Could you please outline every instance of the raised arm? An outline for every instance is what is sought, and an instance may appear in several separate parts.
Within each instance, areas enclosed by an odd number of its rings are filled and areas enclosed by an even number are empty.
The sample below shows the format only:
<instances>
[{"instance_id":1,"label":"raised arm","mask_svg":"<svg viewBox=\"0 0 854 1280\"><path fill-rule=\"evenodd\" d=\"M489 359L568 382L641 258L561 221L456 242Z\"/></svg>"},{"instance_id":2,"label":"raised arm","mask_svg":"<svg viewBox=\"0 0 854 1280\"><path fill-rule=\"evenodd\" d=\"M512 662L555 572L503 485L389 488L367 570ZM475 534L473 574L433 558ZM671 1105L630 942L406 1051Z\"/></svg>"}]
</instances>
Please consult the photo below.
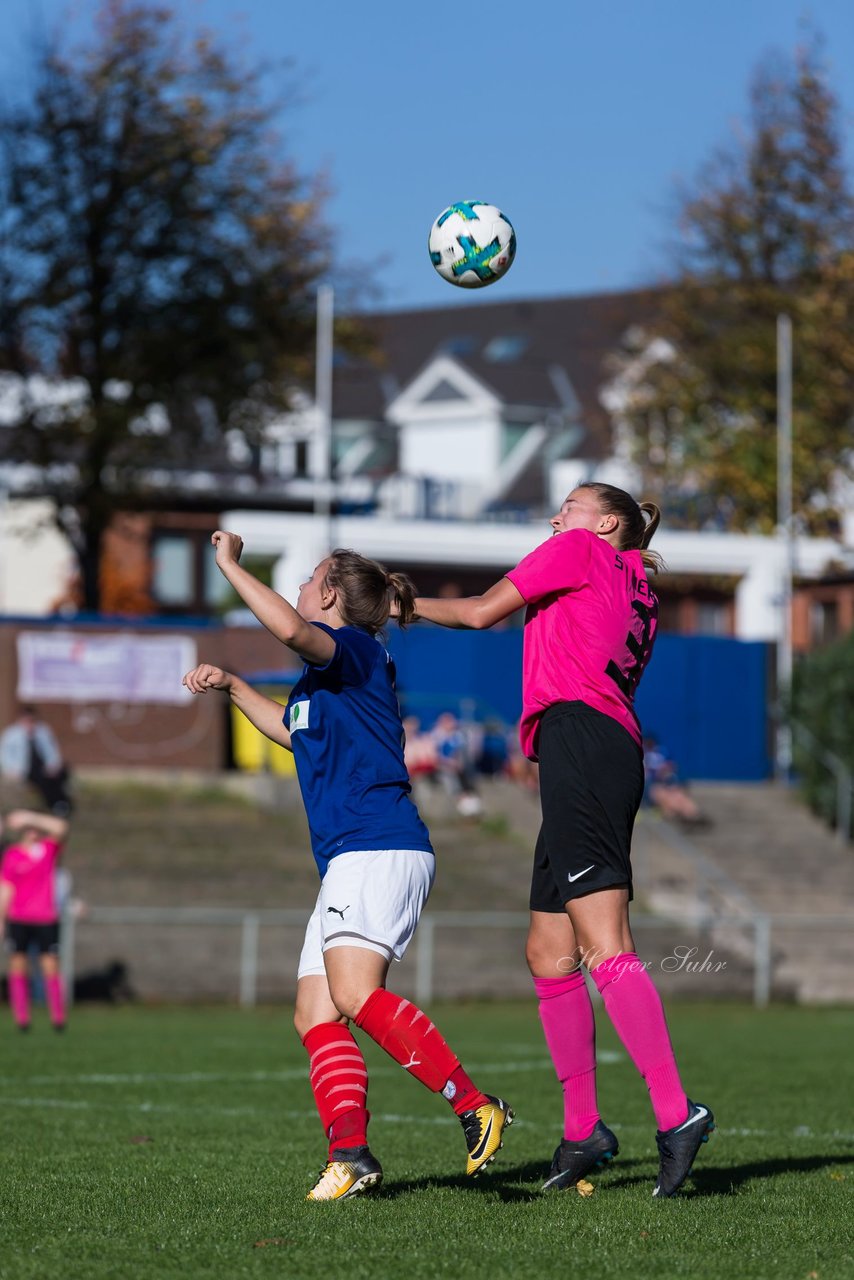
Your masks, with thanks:
<instances>
[{"instance_id":1,"label":"raised arm","mask_svg":"<svg viewBox=\"0 0 854 1280\"><path fill-rule=\"evenodd\" d=\"M0 929L4 926L6 916L14 894L14 889L12 884L5 880L0 880Z\"/></svg>"},{"instance_id":2,"label":"raised arm","mask_svg":"<svg viewBox=\"0 0 854 1280\"><path fill-rule=\"evenodd\" d=\"M69 824L67 820L48 813L24 809L20 809L9 812L5 824L10 830L19 831L29 828L37 831L45 837L61 842L66 838L69 828Z\"/></svg>"},{"instance_id":3,"label":"raised arm","mask_svg":"<svg viewBox=\"0 0 854 1280\"><path fill-rule=\"evenodd\" d=\"M227 692L231 701L254 726L267 737L291 751L291 736L283 721L283 707L278 702L263 695L238 676L208 664L201 664L184 676L182 682L193 694L206 693L210 688Z\"/></svg>"},{"instance_id":4,"label":"raised arm","mask_svg":"<svg viewBox=\"0 0 854 1280\"><path fill-rule=\"evenodd\" d=\"M327 632L309 623L279 594L261 582L238 563L244 543L238 535L217 529L212 536L212 543L216 549L216 563L227 580L254 615L274 636L306 661L322 666L332 660L335 650L335 642Z\"/></svg>"},{"instance_id":5,"label":"raised arm","mask_svg":"<svg viewBox=\"0 0 854 1280\"><path fill-rule=\"evenodd\" d=\"M416 598L416 609L418 617L447 627L461 629L487 629L515 612L525 604L524 599L510 580L505 577L488 589L483 595L457 598Z\"/></svg>"}]
</instances>

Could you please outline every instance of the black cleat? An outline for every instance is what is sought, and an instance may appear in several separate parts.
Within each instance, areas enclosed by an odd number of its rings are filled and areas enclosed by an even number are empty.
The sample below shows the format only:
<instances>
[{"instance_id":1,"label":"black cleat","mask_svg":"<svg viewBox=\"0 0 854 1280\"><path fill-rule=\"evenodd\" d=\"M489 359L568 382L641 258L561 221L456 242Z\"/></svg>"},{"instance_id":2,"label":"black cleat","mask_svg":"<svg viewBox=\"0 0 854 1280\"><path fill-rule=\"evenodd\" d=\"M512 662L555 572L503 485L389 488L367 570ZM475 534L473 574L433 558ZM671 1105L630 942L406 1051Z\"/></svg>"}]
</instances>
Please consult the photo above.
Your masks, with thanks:
<instances>
[{"instance_id":1,"label":"black cleat","mask_svg":"<svg viewBox=\"0 0 854 1280\"><path fill-rule=\"evenodd\" d=\"M656 1141L660 1156L660 1163L658 1179L652 1194L656 1197L666 1198L674 1195L689 1175L698 1151L715 1127L713 1114L709 1108L688 1099L689 1112L686 1120L680 1125L663 1132L656 1132Z\"/></svg>"},{"instance_id":2,"label":"black cleat","mask_svg":"<svg viewBox=\"0 0 854 1280\"><path fill-rule=\"evenodd\" d=\"M549 1175L542 1187L542 1191L566 1189L572 1187L594 1169L608 1164L619 1152L617 1136L599 1119L587 1138L583 1140L563 1139L555 1151Z\"/></svg>"}]
</instances>

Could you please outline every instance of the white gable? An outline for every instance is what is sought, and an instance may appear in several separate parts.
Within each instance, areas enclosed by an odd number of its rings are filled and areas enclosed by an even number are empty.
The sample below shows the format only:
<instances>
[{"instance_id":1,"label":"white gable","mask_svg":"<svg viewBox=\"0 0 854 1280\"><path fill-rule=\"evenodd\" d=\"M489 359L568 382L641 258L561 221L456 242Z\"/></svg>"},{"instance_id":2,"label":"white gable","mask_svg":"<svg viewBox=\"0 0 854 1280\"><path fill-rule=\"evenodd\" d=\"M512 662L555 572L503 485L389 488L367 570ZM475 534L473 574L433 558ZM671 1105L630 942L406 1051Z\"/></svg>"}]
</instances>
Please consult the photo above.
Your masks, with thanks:
<instances>
[{"instance_id":1,"label":"white gable","mask_svg":"<svg viewBox=\"0 0 854 1280\"><path fill-rule=\"evenodd\" d=\"M473 418L484 414L494 419L500 411L502 402L496 394L451 356L440 355L430 362L389 405L386 414L390 422L402 426L409 422L422 420L441 421L442 417L457 418L462 414Z\"/></svg>"}]
</instances>

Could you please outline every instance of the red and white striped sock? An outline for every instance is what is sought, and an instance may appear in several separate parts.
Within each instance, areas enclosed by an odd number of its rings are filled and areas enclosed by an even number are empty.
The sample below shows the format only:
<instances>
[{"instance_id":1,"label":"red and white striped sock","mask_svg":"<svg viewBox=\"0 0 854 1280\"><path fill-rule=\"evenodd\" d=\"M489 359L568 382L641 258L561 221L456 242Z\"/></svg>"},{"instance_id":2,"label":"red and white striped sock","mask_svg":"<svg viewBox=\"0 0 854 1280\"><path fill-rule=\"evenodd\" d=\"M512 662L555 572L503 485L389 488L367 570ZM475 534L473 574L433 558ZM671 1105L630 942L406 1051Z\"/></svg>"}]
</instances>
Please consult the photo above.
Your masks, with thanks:
<instances>
[{"instance_id":1,"label":"red and white striped sock","mask_svg":"<svg viewBox=\"0 0 854 1280\"><path fill-rule=\"evenodd\" d=\"M367 1145L367 1128L369 1117L367 1109L368 1072L362 1053L349 1028L341 1023L321 1023L310 1029L302 1039L309 1056L310 1082L324 1132L329 1141L330 1157L337 1148Z\"/></svg>"},{"instance_id":2,"label":"red and white striped sock","mask_svg":"<svg viewBox=\"0 0 854 1280\"><path fill-rule=\"evenodd\" d=\"M443 1094L457 1115L487 1103L488 1097L478 1090L461 1066L458 1059L425 1013L409 1001L380 987L368 997L355 1019L356 1026L363 1030L400 1065L433 1092Z\"/></svg>"}]
</instances>

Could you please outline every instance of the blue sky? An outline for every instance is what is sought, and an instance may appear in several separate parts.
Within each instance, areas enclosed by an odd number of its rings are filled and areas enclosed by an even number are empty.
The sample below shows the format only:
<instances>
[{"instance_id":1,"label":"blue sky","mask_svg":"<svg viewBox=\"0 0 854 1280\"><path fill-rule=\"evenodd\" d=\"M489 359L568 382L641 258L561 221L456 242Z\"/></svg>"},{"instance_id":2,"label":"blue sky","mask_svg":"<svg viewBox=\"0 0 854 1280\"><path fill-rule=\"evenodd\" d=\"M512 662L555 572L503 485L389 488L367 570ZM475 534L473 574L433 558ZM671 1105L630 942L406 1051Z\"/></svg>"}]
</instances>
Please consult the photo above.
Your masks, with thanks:
<instances>
[{"instance_id":1,"label":"blue sky","mask_svg":"<svg viewBox=\"0 0 854 1280\"><path fill-rule=\"evenodd\" d=\"M394 0L178 0L173 4L189 24L204 24L254 57L294 58L305 91L303 104L285 119L287 150L304 173L327 169L334 190L326 211L343 261L372 263L385 308L440 306L631 288L666 277L675 182L690 179L715 146L733 138L746 115L749 79L761 56L774 49L790 53L802 36L805 17L824 34L831 83L842 99L849 163L854 149L854 2L848 0L577 0L439 4ZM469 293L442 282L429 263L425 241L432 220L449 202L476 197L498 204L516 225L519 253L508 276L488 289ZM91 0L1 0L5 26L0 72L8 84L19 75L34 20L48 23L70 9L75 28L85 27Z\"/></svg>"}]
</instances>

